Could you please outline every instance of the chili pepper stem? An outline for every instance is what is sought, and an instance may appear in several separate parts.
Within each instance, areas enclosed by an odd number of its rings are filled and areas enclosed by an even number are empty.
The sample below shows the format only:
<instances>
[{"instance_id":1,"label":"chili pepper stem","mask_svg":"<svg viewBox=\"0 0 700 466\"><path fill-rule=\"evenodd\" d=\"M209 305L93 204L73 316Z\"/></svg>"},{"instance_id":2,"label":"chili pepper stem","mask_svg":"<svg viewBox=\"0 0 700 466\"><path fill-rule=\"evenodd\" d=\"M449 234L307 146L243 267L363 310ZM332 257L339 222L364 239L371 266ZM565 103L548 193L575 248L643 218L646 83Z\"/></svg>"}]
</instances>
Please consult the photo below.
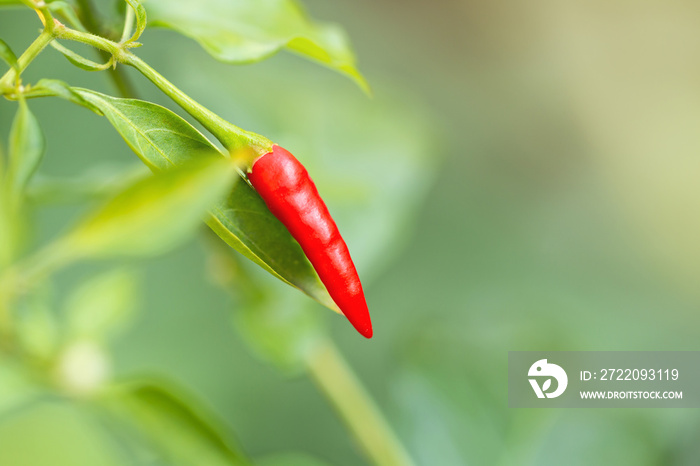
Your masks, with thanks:
<instances>
[{"instance_id":1,"label":"chili pepper stem","mask_svg":"<svg viewBox=\"0 0 700 466\"><path fill-rule=\"evenodd\" d=\"M259 156L270 151L272 147L272 142L260 135L242 129L223 119L194 100L175 86L154 69L134 54L128 53L123 62L135 68L200 123L210 132L231 152L237 151L248 148L253 148Z\"/></svg>"},{"instance_id":2,"label":"chili pepper stem","mask_svg":"<svg viewBox=\"0 0 700 466\"><path fill-rule=\"evenodd\" d=\"M378 466L413 466L414 463L369 395L332 341L323 339L306 358L306 365L310 375L319 388L334 406L372 463Z\"/></svg>"}]
</instances>

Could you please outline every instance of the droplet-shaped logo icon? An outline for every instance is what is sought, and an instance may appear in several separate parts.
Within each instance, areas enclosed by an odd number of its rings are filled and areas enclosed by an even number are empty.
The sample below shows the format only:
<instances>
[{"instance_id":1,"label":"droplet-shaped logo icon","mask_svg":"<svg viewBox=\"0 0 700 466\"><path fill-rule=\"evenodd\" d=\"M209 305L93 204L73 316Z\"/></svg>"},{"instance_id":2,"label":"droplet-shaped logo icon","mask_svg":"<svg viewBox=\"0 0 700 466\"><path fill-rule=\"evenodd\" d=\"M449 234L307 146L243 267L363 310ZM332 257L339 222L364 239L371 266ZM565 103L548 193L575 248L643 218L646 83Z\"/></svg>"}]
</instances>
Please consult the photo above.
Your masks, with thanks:
<instances>
[{"instance_id":1,"label":"droplet-shaped logo icon","mask_svg":"<svg viewBox=\"0 0 700 466\"><path fill-rule=\"evenodd\" d=\"M568 378L566 373L563 368L555 364L548 363L546 359L542 359L535 362L528 371L529 381L535 393L538 398L555 398L564 393L568 383ZM552 385L552 379L557 380L556 389L550 392L549 391ZM537 379L543 379L541 387Z\"/></svg>"}]
</instances>

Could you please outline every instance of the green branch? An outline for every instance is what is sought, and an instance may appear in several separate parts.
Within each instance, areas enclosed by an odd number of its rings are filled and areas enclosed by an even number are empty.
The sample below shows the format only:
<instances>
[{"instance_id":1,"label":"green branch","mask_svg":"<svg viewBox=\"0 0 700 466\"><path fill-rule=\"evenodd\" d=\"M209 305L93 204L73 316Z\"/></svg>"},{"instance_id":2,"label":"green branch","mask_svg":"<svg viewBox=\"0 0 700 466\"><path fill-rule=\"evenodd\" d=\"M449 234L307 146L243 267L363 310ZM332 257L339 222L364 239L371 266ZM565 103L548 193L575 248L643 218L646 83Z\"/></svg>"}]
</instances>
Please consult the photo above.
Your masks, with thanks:
<instances>
[{"instance_id":1,"label":"green branch","mask_svg":"<svg viewBox=\"0 0 700 466\"><path fill-rule=\"evenodd\" d=\"M127 41L130 37L132 33L133 24L135 19L134 10L129 6L127 6L126 11L123 30L120 42L123 43Z\"/></svg>"},{"instance_id":2,"label":"green branch","mask_svg":"<svg viewBox=\"0 0 700 466\"><path fill-rule=\"evenodd\" d=\"M310 374L319 387L333 404L344 421L372 462L378 466L412 466L413 462L372 400L337 349L331 341L325 341L308 356L306 362Z\"/></svg>"},{"instance_id":3,"label":"green branch","mask_svg":"<svg viewBox=\"0 0 700 466\"><path fill-rule=\"evenodd\" d=\"M272 145L271 141L258 134L246 131L225 120L201 105L171 83L150 66L133 54L129 53L125 58L125 63L137 69L163 92L199 122L210 132L231 152L251 147L263 153L269 152Z\"/></svg>"},{"instance_id":4,"label":"green branch","mask_svg":"<svg viewBox=\"0 0 700 466\"><path fill-rule=\"evenodd\" d=\"M100 22L95 13L91 0L76 0L79 7L79 16L87 31L98 36L103 33ZM124 72L122 68L110 68L108 72L118 92L122 97L133 98L136 94L132 84ZM105 50L98 49L99 54L104 61L108 60L111 54ZM127 13L131 9L127 6Z\"/></svg>"},{"instance_id":5,"label":"green branch","mask_svg":"<svg viewBox=\"0 0 700 466\"><path fill-rule=\"evenodd\" d=\"M255 133L244 130L223 119L200 104L183 92L145 62L129 51L128 44L121 44L93 34L78 31L61 26L56 29L57 38L75 41L92 46L109 53L120 63L126 64L135 68L208 130L231 152L252 148L258 154L269 152L273 144L269 139Z\"/></svg>"},{"instance_id":6,"label":"green branch","mask_svg":"<svg viewBox=\"0 0 700 466\"><path fill-rule=\"evenodd\" d=\"M28 66L54 38L54 36L51 30L46 28L24 52L17 60L17 69L12 68L0 78L0 89L12 87L19 76Z\"/></svg>"}]
</instances>

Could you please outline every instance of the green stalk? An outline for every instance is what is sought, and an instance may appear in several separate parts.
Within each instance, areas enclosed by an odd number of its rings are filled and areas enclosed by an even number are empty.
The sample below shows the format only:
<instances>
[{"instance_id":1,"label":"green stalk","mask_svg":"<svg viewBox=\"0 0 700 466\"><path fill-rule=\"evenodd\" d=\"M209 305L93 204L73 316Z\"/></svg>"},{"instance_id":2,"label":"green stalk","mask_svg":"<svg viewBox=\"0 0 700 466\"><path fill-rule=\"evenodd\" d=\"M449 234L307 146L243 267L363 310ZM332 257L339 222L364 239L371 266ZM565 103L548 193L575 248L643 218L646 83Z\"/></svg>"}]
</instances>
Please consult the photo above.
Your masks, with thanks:
<instances>
[{"instance_id":1,"label":"green stalk","mask_svg":"<svg viewBox=\"0 0 700 466\"><path fill-rule=\"evenodd\" d=\"M133 8L131 6L127 6L126 10L123 30L120 42L123 43L127 41L130 37L132 33L133 24L135 17Z\"/></svg>"},{"instance_id":2,"label":"green stalk","mask_svg":"<svg viewBox=\"0 0 700 466\"><path fill-rule=\"evenodd\" d=\"M380 466L413 466L413 462L372 400L337 349L331 341L327 340L321 344L307 357L306 364L312 377L319 387L332 403L373 464Z\"/></svg>"},{"instance_id":3,"label":"green stalk","mask_svg":"<svg viewBox=\"0 0 700 466\"><path fill-rule=\"evenodd\" d=\"M13 87L13 84L18 77L28 66L54 38L52 31L46 28L30 45L18 59L17 64L18 71L12 68L5 73L0 80L0 88L4 88Z\"/></svg>"},{"instance_id":4,"label":"green stalk","mask_svg":"<svg viewBox=\"0 0 700 466\"><path fill-rule=\"evenodd\" d=\"M121 62L125 59L125 57L129 52L122 48L120 44L92 33L79 31L68 28L63 25L55 30L57 39L64 39L71 40L89 45L106 52L115 57L115 59Z\"/></svg>"},{"instance_id":5,"label":"green stalk","mask_svg":"<svg viewBox=\"0 0 700 466\"><path fill-rule=\"evenodd\" d=\"M145 62L133 54L129 53L125 56L124 63L134 67L188 113L199 122L210 132L231 152L251 147L259 152L265 153L270 151L272 147L272 142L260 135L246 131L221 118L191 98L171 83Z\"/></svg>"},{"instance_id":6,"label":"green stalk","mask_svg":"<svg viewBox=\"0 0 700 466\"><path fill-rule=\"evenodd\" d=\"M98 35L102 33L99 19L90 0L77 0L79 11L79 15L84 25L88 32ZM119 94L123 97L134 97L136 94L130 81L122 68L110 68L108 71L113 83L116 87ZM103 50L98 50L103 62L110 58L110 53ZM131 8L127 6L127 14Z\"/></svg>"},{"instance_id":7,"label":"green stalk","mask_svg":"<svg viewBox=\"0 0 700 466\"><path fill-rule=\"evenodd\" d=\"M90 45L113 55L118 62L126 64L135 68L167 95L177 104L199 122L210 132L232 153L245 149L251 149L260 154L271 151L273 143L265 137L242 129L223 119L200 104L183 92L150 66L127 49L123 45L95 35L59 26L56 30L57 38L71 40Z\"/></svg>"}]
</instances>

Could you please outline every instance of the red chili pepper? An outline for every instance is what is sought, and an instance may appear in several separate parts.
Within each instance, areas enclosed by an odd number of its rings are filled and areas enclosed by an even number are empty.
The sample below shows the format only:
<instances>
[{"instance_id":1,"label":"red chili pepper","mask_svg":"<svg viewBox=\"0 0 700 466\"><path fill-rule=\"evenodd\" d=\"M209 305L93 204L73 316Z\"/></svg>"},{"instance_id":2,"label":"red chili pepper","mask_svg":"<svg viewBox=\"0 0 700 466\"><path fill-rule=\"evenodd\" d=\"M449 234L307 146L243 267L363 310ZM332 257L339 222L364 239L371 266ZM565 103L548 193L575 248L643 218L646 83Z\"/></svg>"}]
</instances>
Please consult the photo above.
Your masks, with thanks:
<instances>
[{"instance_id":1,"label":"red chili pepper","mask_svg":"<svg viewBox=\"0 0 700 466\"><path fill-rule=\"evenodd\" d=\"M358 332L367 338L371 338L373 334L371 322L361 283L345 242L342 238L335 223L304 166L289 152L274 144L271 151L256 159L247 177L273 214L282 222L299 244L326 287L331 297Z\"/></svg>"}]
</instances>

